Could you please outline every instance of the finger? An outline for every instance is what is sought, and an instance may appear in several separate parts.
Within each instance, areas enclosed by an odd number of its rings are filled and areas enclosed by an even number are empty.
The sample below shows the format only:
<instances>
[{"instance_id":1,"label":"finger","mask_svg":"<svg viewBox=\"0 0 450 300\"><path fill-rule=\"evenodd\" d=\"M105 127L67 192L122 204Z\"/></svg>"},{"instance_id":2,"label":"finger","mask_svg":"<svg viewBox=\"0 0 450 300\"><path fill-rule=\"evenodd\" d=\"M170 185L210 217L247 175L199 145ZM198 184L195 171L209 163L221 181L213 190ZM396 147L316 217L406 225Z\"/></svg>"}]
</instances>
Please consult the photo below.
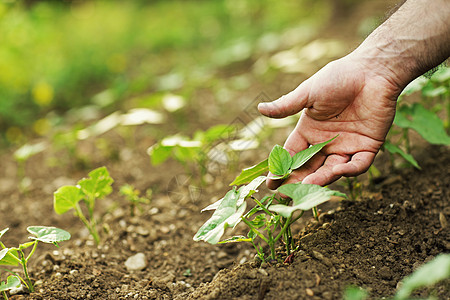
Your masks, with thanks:
<instances>
[{"instance_id":1,"label":"finger","mask_svg":"<svg viewBox=\"0 0 450 300\"><path fill-rule=\"evenodd\" d=\"M284 179L272 179L270 178L273 174L269 172L268 176L266 180L266 185L269 189L274 190L275 190L283 183Z\"/></svg>"},{"instance_id":2,"label":"finger","mask_svg":"<svg viewBox=\"0 0 450 300\"><path fill-rule=\"evenodd\" d=\"M306 105L308 98L310 87L310 81L306 80L295 89L289 93L272 102L267 102L259 103L258 108L261 114L269 117L276 118L281 118L289 116L297 113L303 109Z\"/></svg>"},{"instance_id":3,"label":"finger","mask_svg":"<svg viewBox=\"0 0 450 300\"><path fill-rule=\"evenodd\" d=\"M339 179L343 175L335 174L333 171L334 166L344 164L350 160L350 156L334 154L328 156L324 164L313 173L305 177L302 182L304 184L315 184L323 186L327 185Z\"/></svg>"},{"instance_id":4,"label":"finger","mask_svg":"<svg viewBox=\"0 0 450 300\"><path fill-rule=\"evenodd\" d=\"M376 153L370 152L359 152L354 154L349 162L341 164L335 165L332 171L335 175L344 176L350 177L359 175L367 171L374 160Z\"/></svg>"},{"instance_id":5,"label":"finger","mask_svg":"<svg viewBox=\"0 0 450 300\"><path fill-rule=\"evenodd\" d=\"M283 147L288 151L291 155L292 156L301 151L304 150L309 147L309 144L305 137L302 134L303 131L300 128L300 121L299 121L296 126L294 130L291 132L286 141Z\"/></svg>"}]
</instances>

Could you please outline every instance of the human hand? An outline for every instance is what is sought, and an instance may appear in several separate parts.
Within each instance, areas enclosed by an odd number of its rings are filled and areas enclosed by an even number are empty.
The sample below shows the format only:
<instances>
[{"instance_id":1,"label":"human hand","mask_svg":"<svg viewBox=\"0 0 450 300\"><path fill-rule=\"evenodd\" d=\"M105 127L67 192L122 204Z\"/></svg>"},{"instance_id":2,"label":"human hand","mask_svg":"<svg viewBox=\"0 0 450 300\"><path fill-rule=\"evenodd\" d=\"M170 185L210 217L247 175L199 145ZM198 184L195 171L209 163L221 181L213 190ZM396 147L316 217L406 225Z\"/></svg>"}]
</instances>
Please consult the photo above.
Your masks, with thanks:
<instances>
[{"instance_id":1,"label":"human hand","mask_svg":"<svg viewBox=\"0 0 450 300\"><path fill-rule=\"evenodd\" d=\"M363 173L368 170L384 141L395 114L396 100L401 91L401 87L396 84L394 78L388 78L389 70L385 66L370 64L356 55L351 54L327 65L288 94L272 102L259 104L258 109L264 115L274 118L281 118L295 114L304 109L296 126L285 142L284 147L292 155L310 146L327 140L339 134L339 137L325 147L309 161L306 165L295 171L283 182L279 180L268 179L267 184L269 188L275 189L283 183L291 183L300 181L311 184L327 185L343 176L355 176Z\"/></svg>"}]
</instances>

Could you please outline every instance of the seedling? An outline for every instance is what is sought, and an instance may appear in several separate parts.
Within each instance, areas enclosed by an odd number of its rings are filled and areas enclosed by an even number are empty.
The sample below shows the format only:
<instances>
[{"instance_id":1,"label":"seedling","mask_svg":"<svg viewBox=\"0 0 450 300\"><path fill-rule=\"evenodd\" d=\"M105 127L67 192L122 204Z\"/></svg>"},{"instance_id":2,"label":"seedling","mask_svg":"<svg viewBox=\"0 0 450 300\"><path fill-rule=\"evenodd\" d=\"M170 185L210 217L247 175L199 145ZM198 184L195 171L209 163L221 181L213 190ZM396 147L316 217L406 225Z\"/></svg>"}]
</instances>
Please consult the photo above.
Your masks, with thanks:
<instances>
[{"instance_id":1,"label":"seedling","mask_svg":"<svg viewBox=\"0 0 450 300\"><path fill-rule=\"evenodd\" d=\"M6 282L0 282L0 293L1 291L3 295L5 300L9 299L8 298L6 292L7 291L15 288L19 288L21 284L20 283L20 279L16 276L12 275L8 276L8 277Z\"/></svg>"},{"instance_id":2,"label":"seedling","mask_svg":"<svg viewBox=\"0 0 450 300\"><path fill-rule=\"evenodd\" d=\"M450 254L441 254L419 268L401 281L394 297L389 299L400 300L411 299L410 296L416 289L424 287L430 287L440 281L450 278ZM344 294L344 300L364 300L368 297L368 293L363 289L356 287L348 287ZM435 299L431 297L427 299Z\"/></svg>"},{"instance_id":3,"label":"seedling","mask_svg":"<svg viewBox=\"0 0 450 300\"><path fill-rule=\"evenodd\" d=\"M101 243L97 228L94 212L95 204L96 200L102 199L113 191L111 186L114 181L110 176L105 166L92 171L88 174L90 178L84 178L78 181L76 186L69 185L60 187L54 194L54 209L56 213L63 214L72 209L74 209L76 214L87 228L97 244ZM88 212L88 217L85 216L79 204L82 199L85 204Z\"/></svg>"},{"instance_id":4,"label":"seedling","mask_svg":"<svg viewBox=\"0 0 450 300\"><path fill-rule=\"evenodd\" d=\"M272 172L271 178L282 179L287 178L292 171L302 166L325 146L336 138L335 137L325 142L314 145L298 153L291 157L288 151L276 144L267 159L254 166L244 170L230 185L243 185L238 190L235 186L221 199L202 210L215 210L212 216L198 231L194 237L195 241L203 240L212 244L235 242L250 242L255 248L260 259L265 262L264 250L260 242L268 243L270 250L269 260L276 260L275 245L280 239L284 243L288 257L294 249L294 243L291 229L291 225L300 218L305 210L314 209L320 204L330 200L333 196L346 197L341 193L318 185L297 183L282 185L277 191L290 198L284 198L276 194L265 196L259 201L254 195L261 184L266 180L267 176L261 176L268 171ZM242 221L251 229L246 236L236 236L220 241L226 228L231 227L233 228ZM256 205L246 212L247 204L246 199L252 199Z\"/></svg>"},{"instance_id":5,"label":"seedling","mask_svg":"<svg viewBox=\"0 0 450 300\"><path fill-rule=\"evenodd\" d=\"M18 278L27 288L30 292L34 292L34 286L29 274L27 265L30 259L35 252L38 242L49 243L59 247L58 243L70 239L70 233L64 230L55 227L35 226L30 226L26 230L34 236L30 237L33 241L20 244L18 247L8 248L0 241L0 245L2 249L0 252L0 265L13 266L21 265L23 270L24 277L23 277L16 273L6 269L5 270L15 275L9 277L6 283L1 282L0 291L2 291L4 296L6 295L5 291L18 286L17 281L13 277ZM7 232L9 228L0 231L0 239ZM28 254L25 253L25 249L29 248L32 247Z\"/></svg>"},{"instance_id":6,"label":"seedling","mask_svg":"<svg viewBox=\"0 0 450 300\"><path fill-rule=\"evenodd\" d=\"M393 126L389 134L388 139L384 145L383 149L391 155L391 160L393 163L393 155L399 155L411 165L419 169L420 166L411 154L410 130L413 130L423 137L429 143L435 145L450 145L450 137L445 130L449 128L450 106L449 96L450 92L450 68L442 67L435 72L432 76L428 78L424 76L418 78L409 84L404 90L399 98L397 110ZM420 91L422 98L422 102L410 105L404 104L401 98ZM437 113L445 109L447 110L447 117L443 122ZM432 105L434 99L436 104Z\"/></svg>"},{"instance_id":7,"label":"seedling","mask_svg":"<svg viewBox=\"0 0 450 300\"><path fill-rule=\"evenodd\" d=\"M125 197L130 203L130 215L133 216L135 215L135 211L136 207L141 213L142 211L141 204L148 204L150 203L150 199L152 192L151 190L147 190L147 197L140 197L140 191L136 189L132 186L128 184L121 186L120 191L121 194L125 196Z\"/></svg>"}]
</instances>

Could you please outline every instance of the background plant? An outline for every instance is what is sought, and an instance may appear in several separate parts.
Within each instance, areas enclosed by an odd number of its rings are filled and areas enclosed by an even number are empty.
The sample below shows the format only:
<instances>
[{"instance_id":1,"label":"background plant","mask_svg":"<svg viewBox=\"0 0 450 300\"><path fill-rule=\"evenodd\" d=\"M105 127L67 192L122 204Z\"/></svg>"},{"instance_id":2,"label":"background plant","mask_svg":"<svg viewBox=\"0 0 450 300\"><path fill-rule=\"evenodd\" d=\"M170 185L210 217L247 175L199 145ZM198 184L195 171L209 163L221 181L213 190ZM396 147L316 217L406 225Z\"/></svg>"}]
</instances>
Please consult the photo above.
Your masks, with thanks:
<instances>
[{"instance_id":1,"label":"background plant","mask_svg":"<svg viewBox=\"0 0 450 300\"><path fill-rule=\"evenodd\" d=\"M425 287L430 287L440 281L450 278L450 254L440 254L420 267L411 274L403 279L400 283L396 293L393 297L388 299L400 300L411 299L411 294L417 289ZM356 287L349 287L344 294L344 300L363 300L367 298L369 294L363 289ZM431 296L427 299L436 299ZM386 297L382 297L382 299L386 299Z\"/></svg>"},{"instance_id":2,"label":"background plant","mask_svg":"<svg viewBox=\"0 0 450 300\"><path fill-rule=\"evenodd\" d=\"M399 98L398 103L397 111L392 128L384 145L383 149L392 155L398 155L411 165L419 169L421 168L418 163L411 154L410 130L414 131L431 144L436 145L450 145L450 137L446 131L449 127L450 109L450 68L442 66L434 73L430 77L422 76L410 83L404 90ZM420 94L420 101L409 104L402 98L418 93Z\"/></svg>"},{"instance_id":3,"label":"background plant","mask_svg":"<svg viewBox=\"0 0 450 300\"><path fill-rule=\"evenodd\" d=\"M127 184L124 185L120 187L120 192L130 204L130 215L133 216L135 215L135 210L138 209L142 213L142 209L141 204L149 204L152 193L152 190L147 190L147 194L145 198L140 196L140 191L136 189L131 185Z\"/></svg>"},{"instance_id":4,"label":"background plant","mask_svg":"<svg viewBox=\"0 0 450 300\"><path fill-rule=\"evenodd\" d=\"M19 288L21 284L20 283L20 279L16 276L12 275L8 276L8 277L6 282L0 282L0 291L3 295L5 300L9 299L6 293L7 291L15 288Z\"/></svg>"},{"instance_id":5,"label":"background plant","mask_svg":"<svg viewBox=\"0 0 450 300\"><path fill-rule=\"evenodd\" d=\"M97 244L100 244L100 237L97 228L97 224L94 213L96 200L100 200L112 192L112 188L111 186L114 181L110 176L106 168L107 167L100 167L88 173L89 177L79 180L77 185L75 186L70 185L61 187L54 193L54 209L56 213L63 214L72 209L76 210L74 215L78 216L89 231ZM85 216L79 204L82 199L88 211L88 217Z\"/></svg>"},{"instance_id":6,"label":"background plant","mask_svg":"<svg viewBox=\"0 0 450 300\"><path fill-rule=\"evenodd\" d=\"M194 237L195 241L203 240L212 244L235 242L250 242L255 248L260 259L265 262L264 250L260 241L268 244L270 251L269 260L276 260L275 246L279 239L283 241L288 257L295 248L291 225L300 218L305 210L314 209L318 205L327 201L333 196L346 197L341 193L316 185L299 183L282 185L277 191L290 198L285 198L275 194L263 197L260 201L254 196L259 186L266 180L268 176L260 176L268 171L272 172L271 178L287 178L292 171L302 166L325 146L335 138L313 146L297 153L292 158L288 151L276 144L267 159L254 166L244 170L230 185L240 185L245 184L238 189L234 187L221 199L202 210L214 210L213 215L198 231ZM246 236L236 236L220 241L227 227L234 227L242 221L251 229ZM246 212L247 204L246 199L251 199L255 206Z\"/></svg>"},{"instance_id":7,"label":"background plant","mask_svg":"<svg viewBox=\"0 0 450 300\"><path fill-rule=\"evenodd\" d=\"M21 265L23 270L24 277L14 272L7 270L20 280L27 288L30 292L34 292L34 286L29 274L28 267L28 263L37 248L38 242L49 243L53 244L58 247L58 243L70 239L70 235L68 232L58 228L41 226L30 226L26 230L34 236L30 237L33 241L21 244L17 247L7 248L0 240L0 245L2 249L0 252L0 265L13 266ZM2 282L3 293L17 282L14 278L8 279L4 287ZM0 231L0 239L7 232L9 228ZM26 249L32 247L30 251L26 254Z\"/></svg>"}]
</instances>

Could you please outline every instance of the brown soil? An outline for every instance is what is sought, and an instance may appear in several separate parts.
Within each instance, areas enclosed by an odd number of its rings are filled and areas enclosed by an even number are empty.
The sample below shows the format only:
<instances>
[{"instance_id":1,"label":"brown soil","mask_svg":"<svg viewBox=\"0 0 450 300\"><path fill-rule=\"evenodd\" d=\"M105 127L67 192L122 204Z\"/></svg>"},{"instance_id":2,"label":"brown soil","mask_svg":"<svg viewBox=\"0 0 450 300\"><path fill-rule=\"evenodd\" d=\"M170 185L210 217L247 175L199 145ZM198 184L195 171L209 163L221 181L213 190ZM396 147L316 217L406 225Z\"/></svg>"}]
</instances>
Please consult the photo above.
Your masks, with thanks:
<instances>
[{"instance_id":1,"label":"brown soil","mask_svg":"<svg viewBox=\"0 0 450 300\"><path fill-rule=\"evenodd\" d=\"M210 215L199 210L224 195L238 168L219 171L208 175L205 186L198 185L198 176L188 177L185 168L172 160L159 167L151 167L146 149L166 134L171 134L181 130L188 134L199 128L207 128L213 124L230 123L264 89L271 96L280 95L295 87L301 80L297 75L283 75L273 81L281 85L265 85L254 78L249 90L237 93L241 105L216 104L212 90L198 90L181 122L176 119L163 126L140 126L128 131L112 131L95 140L86 140L78 146L78 158L71 157L64 151L42 153L31 158L26 164L26 174L32 181L30 188L20 193L16 167L11 149L0 155L0 229L11 228L1 240L9 247L27 241L26 227L32 225L56 226L71 231L72 239L62 243L59 249L51 245L40 245L30 264L31 275L36 283L36 292L30 294L23 292L9 298L14 299L264 299L340 299L347 285L356 285L366 288L374 299L393 295L400 280L422 264L440 253L450 252L450 229L444 220L450 220L450 152L448 147L423 147L415 151L423 170L405 169L391 173L383 158L378 160L378 167L384 170L385 177L378 178L376 186L366 187L359 200L325 204L319 222L306 215L296 227L299 248L290 264L261 264L254 258L255 250L246 244L211 245L191 240L193 235ZM59 186L75 183L93 168L106 165L115 182L112 195L98 203L98 215L103 229L101 246L96 246L77 218L69 214L60 216L53 213L52 194ZM150 188L153 192L152 201L132 218L125 200L118 192L120 186L128 182L143 192ZM292 126L278 131L257 150L245 152L239 157L240 167L252 165L267 155L274 143L282 143ZM421 290L415 294L421 297L433 295L439 299L448 299L450 289L448 280L430 289ZM148 263L142 271L127 271L125 260L138 253L144 253ZM244 67L229 76L247 72ZM235 231L245 233L245 228L239 226ZM1 280L5 279L8 273L1 271ZM106 147L95 147L99 142L106 143ZM284 255L281 246L278 254Z\"/></svg>"},{"instance_id":2,"label":"brown soil","mask_svg":"<svg viewBox=\"0 0 450 300\"><path fill-rule=\"evenodd\" d=\"M1 227L11 227L2 240L10 246L26 240L25 229L28 225L51 225L64 228L74 233L73 239L62 244L61 249L43 245L31 266L31 274L37 282L36 292L30 295L14 295L12 299L253 299L339 299L347 285L356 285L366 288L376 298L393 294L399 281L417 267L439 253L450 251L450 227L443 228L442 217L450 220L450 169L450 151L444 147L429 147L422 152L422 171L407 169L392 174L368 192L359 201L344 201L332 210L322 214L319 223L309 217L308 224L298 235L300 247L292 264L260 264L254 258L254 250L245 244L215 245L194 242L191 237L209 215L199 213L199 209L209 204L213 195L222 195L224 186L218 179L195 200L171 197L166 188L161 187L143 213L131 218L126 204L116 192L102 207L111 207L102 222L108 233L104 233L102 245L97 248L73 216L58 216L52 212L51 188L35 177L35 188L24 194L16 192L4 193L0 215ZM113 163L110 168L111 177L116 179L115 188L130 180L130 169L144 164L145 157L134 156L135 163ZM144 253L149 264L143 271L127 271L124 264L127 258L137 253ZM147 187L145 181L167 182L169 173L148 174L147 180L134 182L142 191ZM432 294L444 300L450 294L448 281L433 288ZM10 178L4 173L1 177L4 184ZM423 297L429 295L426 289L417 294ZM6 154L3 161L11 161ZM65 177L58 177L60 185ZM159 187L151 184L156 191ZM83 176L75 176L74 181Z\"/></svg>"}]
</instances>

